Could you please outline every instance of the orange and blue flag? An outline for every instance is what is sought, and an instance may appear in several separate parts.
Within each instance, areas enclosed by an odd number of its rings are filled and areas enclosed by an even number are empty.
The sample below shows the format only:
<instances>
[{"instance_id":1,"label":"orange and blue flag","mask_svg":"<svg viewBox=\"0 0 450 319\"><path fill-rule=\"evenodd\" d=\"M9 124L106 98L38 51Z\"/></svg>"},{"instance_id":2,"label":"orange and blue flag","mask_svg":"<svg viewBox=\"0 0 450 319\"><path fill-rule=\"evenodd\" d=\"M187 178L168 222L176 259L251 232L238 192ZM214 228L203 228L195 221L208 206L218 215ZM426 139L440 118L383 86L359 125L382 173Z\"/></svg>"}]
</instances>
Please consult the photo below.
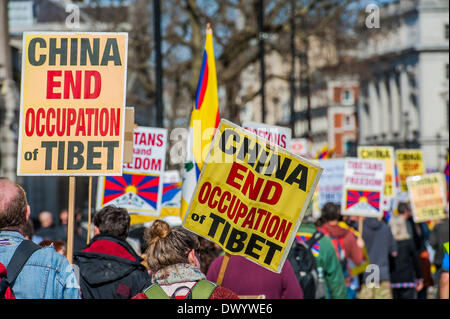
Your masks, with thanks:
<instances>
[{"instance_id":1,"label":"orange and blue flag","mask_svg":"<svg viewBox=\"0 0 450 319\"><path fill-rule=\"evenodd\" d=\"M217 79L213 46L213 35L212 30L208 25L206 33L206 39L202 62L193 109L191 114L187 150L187 154L183 174L183 179L181 201L181 209L182 219L186 212L190 202L201 171L205 160L208 153L210 144L220 121L217 83Z\"/></svg>"}]
</instances>

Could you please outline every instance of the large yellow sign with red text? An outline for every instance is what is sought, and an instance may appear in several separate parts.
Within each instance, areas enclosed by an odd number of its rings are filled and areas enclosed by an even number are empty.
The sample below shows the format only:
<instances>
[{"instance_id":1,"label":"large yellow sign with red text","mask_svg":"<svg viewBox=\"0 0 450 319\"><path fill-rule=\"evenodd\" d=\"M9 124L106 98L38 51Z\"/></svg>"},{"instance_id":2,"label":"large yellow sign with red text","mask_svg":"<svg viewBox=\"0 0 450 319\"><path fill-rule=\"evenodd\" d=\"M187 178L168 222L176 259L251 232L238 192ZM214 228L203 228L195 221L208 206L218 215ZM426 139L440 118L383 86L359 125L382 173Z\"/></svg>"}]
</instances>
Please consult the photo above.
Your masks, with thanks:
<instances>
[{"instance_id":1,"label":"large yellow sign with red text","mask_svg":"<svg viewBox=\"0 0 450 319\"><path fill-rule=\"evenodd\" d=\"M44 33L25 32L23 36L23 48L20 123L18 150L17 175L121 175L122 165L125 113L127 54L127 33Z\"/></svg>"},{"instance_id":2,"label":"large yellow sign with red text","mask_svg":"<svg viewBox=\"0 0 450 319\"><path fill-rule=\"evenodd\" d=\"M408 193L408 188L406 180L410 176L416 176L420 175L425 174L425 170L422 151L419 149L398 149L396 151L397 171L398 169L399 188L400 192L404 193Z\"/></svg>"},{"instance_id":3,"label":"large yellow sign with red text","mask_svg":"<svg viewBox=\"0 0 450 319\"><path fill-rule=\"evenodd\" d=\"M385 174L384 193L384 197L394 197L396 194L395 180L394 159L394 148L387 146L359 146L358 149L358 157L364 159L377 159L385 161Z\"/></svg>"},{"instance_id":4,"label":"large yellow sign with red text","mask_svg":"<svg viewBox=\"0 0 450 319\"><path fill-rule=\"evenodd\" d=\"M225 120L222 120L212 143L209 155L203 168L191 202L183 221L184 227L218 244L229 254L242 256L268 269L280 273L303 217L323 170L320 166L302 158L248 131Z\"/></svg>"}]
</instances>

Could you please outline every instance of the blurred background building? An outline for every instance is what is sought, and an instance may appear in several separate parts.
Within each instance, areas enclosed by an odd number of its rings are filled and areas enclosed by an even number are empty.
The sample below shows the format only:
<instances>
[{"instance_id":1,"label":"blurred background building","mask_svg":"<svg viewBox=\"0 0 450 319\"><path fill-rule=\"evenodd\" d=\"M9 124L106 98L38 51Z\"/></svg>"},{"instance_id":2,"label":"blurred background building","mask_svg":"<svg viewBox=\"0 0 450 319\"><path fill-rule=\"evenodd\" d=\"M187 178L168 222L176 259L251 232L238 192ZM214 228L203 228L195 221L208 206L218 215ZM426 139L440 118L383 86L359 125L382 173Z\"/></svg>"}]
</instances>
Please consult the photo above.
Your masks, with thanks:
<instances>
[{"instance_id":1,"label":"blurred background building","mask_svg":"<svg viewBox=\"0 0 450 319\"><path fill-rule=\"evenodd\" d=\"M359 122L359 145L392 145L398 148L422 148L426 169L430 171L443 170L448 151L449 131L449 0L402 0L389 3L382 7L380 13L382 27L378 29L361 28L363 41L359 43L357 52L363 66L360 76L361 93L358 106Z\"/></svg>"}]
</instances>

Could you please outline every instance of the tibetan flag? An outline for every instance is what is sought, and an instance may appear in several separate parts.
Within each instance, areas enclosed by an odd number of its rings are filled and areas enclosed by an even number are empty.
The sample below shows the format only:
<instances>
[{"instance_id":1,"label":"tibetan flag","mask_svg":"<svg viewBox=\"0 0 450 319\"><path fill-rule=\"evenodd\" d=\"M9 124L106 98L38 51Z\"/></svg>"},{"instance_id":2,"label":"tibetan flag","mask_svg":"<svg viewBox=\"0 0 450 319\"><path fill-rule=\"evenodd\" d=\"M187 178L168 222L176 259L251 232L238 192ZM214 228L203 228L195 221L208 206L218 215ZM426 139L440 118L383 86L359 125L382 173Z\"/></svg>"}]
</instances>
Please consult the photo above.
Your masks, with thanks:
<instances>
[{"instance_id":1,"label":"tibetan flag","mask_svg":"<svg viewBox=\"0 0 450 319\"><path fill-rule=\"evenodd\" d=\"M361 204L362 203L366 205L368 205L376 209L377 210L379 210L380 206L380 192L369 191L347 190L347 197L346 208L349 208L357 204Z\"/></svg>"},{"instance_id":2,"label":"tibetan flag","mask_svg":"<svg viewBox=\"0 0 450 319\"><path fill-rule=\"evenodd\" d=\"M217 79L213 46L213 37L212 30L208 25L206 33L206 39L202 62L193 109L191 114L187 147L187 154L182 179L181 212L183 218L191 200L196 185L204 162L208 153L210 144L220 121L217 85Z\"/></svg>"},{"instance_id":3,"label":"tibetan flag","mask_svg":"<svg viewBox=\"0 0 450 319\"><path fill-rule=\"evenodd\" d=\"M306 242L313 236L310 233L298 232L295 237L296 241L300 244L302 242ZM320 253L320 244L318 240L316 243L315 242L311 248L311 251L314 257L318 257Z\"/></svg>"},{"instance_id":4,"label":"tibetan flag","mask_svg":"<svg viewBox=\"0 0 450 319\"><path fill-rule=\"evenodd\" d=\"M180 203L181 187L181 182L179 183L164 183L163 186L162 203L160 204L164 207L179 207Z\"/></svg>"},{"instance_id":5,"label":"tibetan flag","mask_svg":"<svg viewBox=\"0 0 450 319\"><path fill-rule=\"evenodd\" d=\"M316 159L327 159L331 158L336 148L328 149L328 144L325 144L322 148L317 154L315 158Z\"/></svg>"},{"instance_id":6,"label":"tibetan flag","mask_svg":"<svg viewBox=\"0 0 450 319\"><path fill-rule=\"evenodd\" d=\"M121 176L109 176L105 177L104 193L102 206L113 205L126 208L132 206L141 209L157 210L159 185L159 176L132 174L124 174Z\"/></svg>"}]
</instances>

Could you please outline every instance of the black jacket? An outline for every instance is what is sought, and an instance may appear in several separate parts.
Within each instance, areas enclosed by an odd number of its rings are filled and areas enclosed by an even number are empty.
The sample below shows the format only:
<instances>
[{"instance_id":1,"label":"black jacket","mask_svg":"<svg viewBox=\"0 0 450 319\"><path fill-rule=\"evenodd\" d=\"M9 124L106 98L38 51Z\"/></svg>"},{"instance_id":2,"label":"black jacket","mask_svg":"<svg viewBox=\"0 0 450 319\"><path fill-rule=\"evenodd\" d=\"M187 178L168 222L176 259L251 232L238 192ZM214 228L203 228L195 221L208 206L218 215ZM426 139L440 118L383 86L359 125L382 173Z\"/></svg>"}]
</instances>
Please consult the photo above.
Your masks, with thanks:
<instances>
[{"instance_id":1,"label":"black jacket","mask_svg":"<svg viewBox=\"0 0 450 319\"><path fill-rule=\"evenodd\" d=\"M410 283L415 281L415 279L421 279L422 277L421 269L415 245L412 239L397 241L398 254L395 258L391 258L391 283Z\"/></svg>"},{"instance_id":2,"label":"black jacket","mask_svg":"<svg viewBox=\"0 0 450 319\"><path fill-rule=\"evenodd\" d=\"M80 283L83 299L129 299L140 293L143 289L151 284L149 276L144 266L141 264L142 258L137 255L133 249L127 242L113 236L105 235L97 235L92 240L90 244L82 251L74 254L74 263L79 267L80 275Z\"/></svg>"}]
</instances>

